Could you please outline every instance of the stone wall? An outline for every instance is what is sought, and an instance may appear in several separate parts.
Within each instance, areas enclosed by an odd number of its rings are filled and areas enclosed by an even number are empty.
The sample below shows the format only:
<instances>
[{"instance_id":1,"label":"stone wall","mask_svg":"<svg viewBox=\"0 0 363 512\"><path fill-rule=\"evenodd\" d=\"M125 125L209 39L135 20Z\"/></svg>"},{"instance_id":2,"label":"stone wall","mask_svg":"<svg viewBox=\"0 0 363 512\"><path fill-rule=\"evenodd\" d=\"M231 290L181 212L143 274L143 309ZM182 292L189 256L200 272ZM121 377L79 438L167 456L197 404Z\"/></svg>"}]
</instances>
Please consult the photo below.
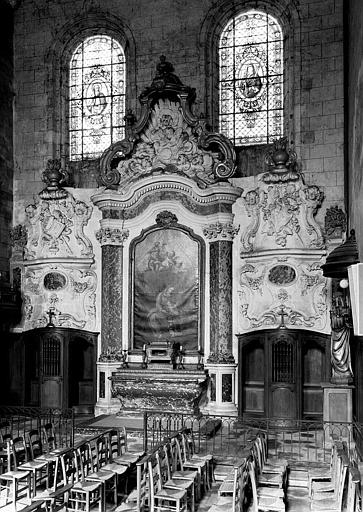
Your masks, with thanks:
<instances>
[{"instance_id":1,"label":"stone wall","mask_svg":"<svg viewBox=\"0 0 363 512\"><path fill-rule=\"evenodd\" d=\"M348 157L349 188L348 192L350 220L350 226L356 229L356 234L361 262L363 257L363 185L362 178L363 156L363 60L362 56L363 46L363 34L361 29L363 22L363 14L360 0L352 0L350 3L347 31L348 41L348 96L349 100L348 107L347 151Z\"/></svg>"},{"instance_id":2,"label":"stone wall","mask_svg":"<svg viewBox=\"0 0 363 512\"><path fill-rule=\"evenodd\" d=\"M12 29L13 21L13 15L11 7L3 3L0 5L0 95L1 99L0 106L0 272L4 274L6 279L9 268L9 231L11 226L12 212L13 166L13 115L12 111L13 97L13 33Z\"/></svg>"},{"instance_id":3,"label":"stone wall","mask_svg":"<svg viewBox=\"0 0 363 512\"><path fill-rule=\"evenodd\" d=\"M40 180L47 159L59 157L66 163L66 149L60 97L64 96L60 68L73 39L98 27L111 27L128 41L127 50L129 55L128 104L137 114L139 110L137 98L141 91L150 84L155 72L155 66L162 53L174 64L176 73L185 84L196 88L197 96L195 111L206 113L210 122L215 125L208 83L214 75L208 73L217 57L211 52L211 34L231 3L221 0L217 2L192 0L187 2L160 0L94 0L90 1L78 0L22 0L15 13L15 66L16 86L15 157L16 164L15 197L29 204L42 187ZM307 183L322 186L326 199L318 216L322 223L326 207L343 204L343 77L342 0L283 0L278 5L285 25L290 27L290 41L286 57L289 89L286 93L288 136L295 145ZM262 172L263 159L259 153L245 151L239 158L241 177ZM239 0L233 5L259 7L259 1ZM17 221L22 221L22 215L17 211Z\"/></svg>"}]
</instances>

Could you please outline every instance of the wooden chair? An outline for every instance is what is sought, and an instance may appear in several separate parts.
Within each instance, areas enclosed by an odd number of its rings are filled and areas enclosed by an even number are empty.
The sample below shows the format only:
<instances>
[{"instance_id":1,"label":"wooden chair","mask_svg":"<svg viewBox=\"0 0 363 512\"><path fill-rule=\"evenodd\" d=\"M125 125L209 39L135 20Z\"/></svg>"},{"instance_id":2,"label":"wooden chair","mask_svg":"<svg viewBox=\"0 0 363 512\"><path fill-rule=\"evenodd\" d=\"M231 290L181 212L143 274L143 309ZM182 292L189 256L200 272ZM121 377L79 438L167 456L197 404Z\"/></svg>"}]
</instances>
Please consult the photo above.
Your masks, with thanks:
<instances>
[{"instance_id":1,"label":"wooden chair","mask_svg":"<svg viewBox=\"0 0 363 512\"><path fill-rule=\"evenodd\" d=\"M163 488L160 476L160 471L158 459L155 452L150 455L148 462L149 474L150 502L149 507L150 512L187 512L187 494L186 490L180 490L169 488Z\"/></svg>"},{"instance_id":2,"label":"wooden chair","mask_svg":"<svg viewBox=\"0 0 363 512\"><path fill-rule=\"evenodd\" d=\"M99 512L105 512L105 507L103 485L101 481L87 481L86 479L81 457L77 455L73 449L60 456L64 470L63 468L67 483L71 485L67 505L67 510L77 512L81 510L85 512L89 512L91 508L98 507Z\"/></svg>"},{"instance_id":3,"label":"wooden chair","mask_svg":"<svg viewBox=\"0 0 363 512\"><path fill-rule=\"evenodd\" d=\"M170 443L165 443L164 448L168 453L170 459L171 465L171 471L173 478L182 479L193 482L194 486L194 493L196 502L199 502L201 499L201 479L200 472L197 470L184 469L183 460L181 454L180 445L175 436L170 439Z\"/></svg>"},{"instance_id":4,"label":"wooden chair","mask_svg":"<svg viewBox=\"0 0 363 512\"><path fill-rule=\"evenodd\" d=\"M196 455L195 450L195 442L192 429L185 429L181 432L185 441L185 445L186 453L188 460L196 461L197 460L201 461L205 461L207 468L207 488L210 489L212 484L215 480L214 471L214 460L212 454L207 454L202 456L200 455Z\"/></svg>"},{"instance_id":5,"label":"wooden chair","mask_svg":"<svg viewBox=\"0 0 363 512\"><path fill-rule=\"evenodd\" d=\"M135 465L140 458L144 455L144 451L138 452L132 452L128 451L127 446L127 435L125 427L121 427L121 428L109 431L109 436L110 442L109 446L110 452L110 460L115 463L128 466Z\"/></svg>"},{"instance_id":6,"label":"wooden chair","mask_svg":"<svg viewBox=\"0 0 363 512\"><path fill-rule=\"evenodd\" d=\"M103 469L108 462L108 449L105 438L102 434L95 439L80 446L77 450L82 458L84 458L84 466L87 467L87 471L86 480L94 480L103 482L104 500L106 504L107 496L111 496L115 506L117 506L117 473L111 470ZM90 460L90 465L87 464L86 458Z\"/></svg>"},{"instance_id":7,"label":"wooden chair","mask_svg":"<svg viewBox=\"0 0 363 512\"><path fill-rule=\"evenodd\" d=\"M357 512L360 500L360 496L361 490L360 492L361 475L357 467L350 464L348 469L349 473L348 482L347 497L347 501L346 512Z\"/></svg>"},{"instance_id":8,"label":"wooden chair","mask_svg":"<svg viewBox=\"0 0 363 512\"><path fill-rule=\"evenodd\" d=\"M179 450L180 456L184 470L198 471L200 479L202 489L204 493L208 491L210 487L209 474L208 461L193 457L192 459L188 457L189 453L189 448L185 436L181 433L175 437L176 441L179 446Z\"/></svg>"},{"instance_id":9,"label":"wooden chair","mask_svg":"<svg viewBox=\"0 0 363 512\"><path fill-rule=\"evenodd\" d=\"M126 498L126 502L122 503L119 507L116 508L115 512L144 512L145 508L148 507L150 499L149 500L148 466L149 456L146 456L136 463L136 489Z\"/></svg>"},{"instance_id":10,"label":"wooden chair","mask_svg":"<svg viewBox=\"0 0 363 512\"><path fill-rule=\"evenodd\" d=\"M229 495L219 495L218 500L209 510L209 512L226 512L227 510L233 512L241 512L244 510L245 500L245 493L247 485L248 478L248 474L247 463L245 459L242 463L234 467L233 474L233 478L232 493Z\"/></svg>"},{"instance_id":11,"label":"wooden chair","mask_svg":"<svg viewBox=\"0 0 363 512\"><path fill-rule=\"evenodd\" d=\"M261 494L258 491L258 489L254 464L254 460L250 459L247 463L250 482L252 493L252 501L248 509L248 512L257 512L261 511L266 512L285 512L286 508L284 499L281 495L266 495L265 493ZM271 489L272 492L281 491L278 489Z\"/></svg>"},{"instance_id":12,"label":"wooden chair","mask_svg":"<svg viewBox=\"0 0 363 512\"><path fill-rule=\"evenodd\" d=\"M54 465L50 473L49 484L46 489L37 494L33 501L44 500L47 504L47 508L49 508L50 512L56 512L67 507L69 493L72 487L72 483L68 483L67 478L66 469L60 456L55 457Z\"/></svg>"},{"instance_id":13,"label":"wooden chair","mask_svg":"<svg viewBox=\"0 0 363 512\"><path fill-rule=\"evenodd\" d=\"M32 496L36 495L38 486L47 486L49 481L49 468L48 463L45 459L39 460L40 459L29 460L29 454L24 435L10 440L10 446L13 452L14 462L15 466L19 468L17 469L31 471L32 475Z\"/></svg>"},{"instance_id":14,"label":"wooden chair","mask_svg":"<svg viewBox=\"0 0 363 512\"><path fill-rule=\"evenodd\" d=\"M184 490L187 492L188 508L191 512L195 512L195 490L194 481L175 477L172 474L171 470L171 466L166 445L167 443L163 443L156 452L156 456L158 460L158 466L160 470L160 476L162 483L163 488L169 488L173 489Z\"/></svg>"},{"instance_id":15,"label":"wooden chair","mask_svg":"<svg viewBox=\"0 0 363 512\"><path fill-rule=\"evenodd\" d=\"M266 486L277 487L285 489L287 481L287 473L285 468L281 470L271 470L264 471L263 460L263 455L260 444L258 442L254 441L252 445L251 451L253 459L254 459L257 471L256 472L256 481L258 486Z\"/></svg>"},{"instance_id":16,"label":"wooden chair","mask_svg":"<svg viewBox=\"0 0 363 512\"><path fill-rule=\"evenodd\" d=\"M17 466L17 461L13 449L12 440L8 440L6 449L7 453L7 468L8 470L0 475L0 497L2 506L12 503L13 511L30 504L31 500L32 474L32 470L20 470Z\"/></svg>"},{"instance_id":17,"label":"wooden chair","mask_svg":"<svg viewBox=\"0 0 363 512\"><path fill-rule=\"evenodd\" d=\"M311 499L310 506L310 510L313 512L325 511L334 512L341 512L342 508L343 495L349 463L347 455L343 453L339 456L342 460L340 466L340 470L336 482L336 486L333 492L329 493L325 492L315 492Z\"/></svg>"},{"instance_id":18,"label":"wooden chair","mask_svg":"<svg viewBox=\"0 0 363 512\"><path fill-rule=\"evenodd\" d=\"M116 475L116 484L117 494L123 496L127 495L128 488L129 466L127 465L118 464L111 459L112 454L111 445L110 432L105 432L102 436L102 452L99 457L100 469L107 471L113 471ZM119 492L120 486L123 482L123 492Z\"/></svg>"},{"instance_id":19,"label":"wooden chair","mask_svg":"<svg viewBox=\"0 0 363 512\"><path fill-rule=\"evenodd\" d=\"M339 456L339 452L342 453L343 447L342 443L334 442L332 446L331 456L329 469L325 468L312 468L308 470L308 481L309 497L312 497L313 492L327 491L333 491L336 486L336 480L339 474L341 468L340 467L342 460Z\"/></svg>"}]
</instances>

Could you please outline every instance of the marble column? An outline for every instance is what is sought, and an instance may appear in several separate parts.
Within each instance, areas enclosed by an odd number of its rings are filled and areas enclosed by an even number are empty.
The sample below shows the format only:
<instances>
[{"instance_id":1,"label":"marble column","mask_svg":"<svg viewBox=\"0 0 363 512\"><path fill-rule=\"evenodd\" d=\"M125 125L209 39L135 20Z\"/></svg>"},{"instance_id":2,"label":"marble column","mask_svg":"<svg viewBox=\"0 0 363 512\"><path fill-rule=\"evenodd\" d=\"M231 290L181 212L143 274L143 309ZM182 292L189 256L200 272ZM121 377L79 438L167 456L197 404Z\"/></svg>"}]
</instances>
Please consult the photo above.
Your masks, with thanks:
<instances>
[{"instance_id":1,"label":"marble column","mask_svg":"<svg viewBox=\"0 0 363 512\"><path fill-rule=\"evenodd\" d=\"M211 380L209 403L206 411L214 414L237 415L237 410L235 399L235 372L236 366L232 350L232 250L233 238L238 232L239 228L228 222L224 223L217 222L204 228L204 234L210 241L210 352L205 367L209 372Z\"/></svg>"},{"instance_id":2,"label":"marble column","mask_svg":"<svg viewBox=\"0 0 363 512\"><path fill-rule=\"evenodd\" d=\"M128 230L107 227L101 229L95 234L102 247L102 289L101 312L101 355L111 348L116 349L122 349L122 310L123 288L123 244L129 234Z\"/></svg>"},{"instance_id":3,"label":"marble column","mask_svg":"<svg viewBox=\"0 0 363 512\"><path fill-rule=\"evenodd\" d=\"M222 223L218 222L210 225L204 228L204 234L210 241L210 351L214 353L228 353L232 354L232 249L233 239L240 229L231 223Z\"/></svg>"}]
</instances>

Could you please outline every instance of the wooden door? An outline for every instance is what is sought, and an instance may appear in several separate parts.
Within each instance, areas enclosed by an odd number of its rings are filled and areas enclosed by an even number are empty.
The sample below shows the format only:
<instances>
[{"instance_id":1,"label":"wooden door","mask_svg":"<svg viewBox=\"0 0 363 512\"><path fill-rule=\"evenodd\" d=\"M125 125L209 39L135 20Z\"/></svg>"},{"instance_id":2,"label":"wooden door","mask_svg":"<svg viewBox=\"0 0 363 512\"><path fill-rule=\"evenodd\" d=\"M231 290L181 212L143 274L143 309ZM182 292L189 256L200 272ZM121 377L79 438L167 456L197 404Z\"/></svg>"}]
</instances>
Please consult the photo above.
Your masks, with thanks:
<instances>
[{"instance_id":1,"label":"wooden door","mask_svg":"<svg viewBox=\"0 0 363 512\"><path fill-rule=\"evenodd\" d=\"M61 337L55 333L45 333L41 339L41 370L40 377L41 399L41 407L51 407L60 408L64 407L63 400L63 341Z\"/></svg>"},{"instance_id":2,"label":"wooden door","mask_svg":"<svg viewBox=\"0 0 363 512\"><path fill-rule=\"evenodd\" d=\"M330 367L330 335L297 329L268 329L238 336L239 340L239 410L241 415L280 418L287 420L309 418L321 419L323 414L323 391L320 383L326 382L329 377Z\"/></svg>"},{"instance_id":3,"label":"wooden door","mask_svg":"<svg viewBox=\"0 0 363 512\"><path fill-rule=\"evenodd\" d=\"M268 354L268 418L298 419L300 410L299 382L300 378L298 370L298 344L295 335L290 335L285 331L280 331L277 335L267 336L266 347Z\"/></svg>"}]
</instances>

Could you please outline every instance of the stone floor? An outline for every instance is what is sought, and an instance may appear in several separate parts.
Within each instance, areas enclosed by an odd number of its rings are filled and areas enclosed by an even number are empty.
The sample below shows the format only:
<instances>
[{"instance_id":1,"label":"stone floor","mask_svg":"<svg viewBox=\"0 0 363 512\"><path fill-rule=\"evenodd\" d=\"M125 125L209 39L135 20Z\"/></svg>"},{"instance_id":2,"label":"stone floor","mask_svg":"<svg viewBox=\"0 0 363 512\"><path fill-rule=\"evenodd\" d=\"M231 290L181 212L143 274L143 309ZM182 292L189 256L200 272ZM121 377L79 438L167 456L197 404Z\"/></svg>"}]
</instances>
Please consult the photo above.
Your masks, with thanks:
<instances>
[{"instance_id":1,"label":"stone floor","mask_svg":"<svg viewBox=\"0 0 363 512\"><path fill-rule=\"evenodd\" d=\"M79 427L77 437L79 438L87 434L91 434L93 429L97 429L97 427L108 428L114 427L117 425L121 425L125 426L128 432L128 449L131 451L141 451L143 444L143 427L142 418L112 416L101 416L82 423L77 422ZM308 491L307 487L295 487L289 484L287 494L287 501L286 512L306 512L310 510L310 501L308 495ZM221 481L218 481L213 484L212 488L203 498L198 507L198 512L207 512L211 506L218 500L218 491ZM302 478L302 485L304 485L304 472L307 477L307 473L300 467L298 473ZM218 474L218 457L216 471Z\"/></svg>"}]
</instances>

